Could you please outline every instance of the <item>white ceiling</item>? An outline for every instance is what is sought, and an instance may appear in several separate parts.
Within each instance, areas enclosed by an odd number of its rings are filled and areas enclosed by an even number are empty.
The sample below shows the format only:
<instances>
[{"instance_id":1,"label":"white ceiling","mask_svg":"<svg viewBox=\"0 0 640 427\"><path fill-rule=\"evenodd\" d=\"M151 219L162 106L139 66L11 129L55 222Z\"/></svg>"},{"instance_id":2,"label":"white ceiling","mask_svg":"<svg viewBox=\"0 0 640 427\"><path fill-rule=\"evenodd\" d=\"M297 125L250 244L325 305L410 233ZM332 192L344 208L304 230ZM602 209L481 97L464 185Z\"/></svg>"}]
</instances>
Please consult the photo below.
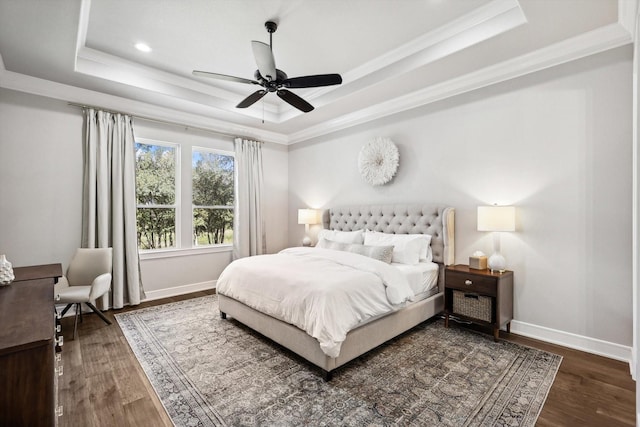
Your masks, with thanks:
<instances>
[{"instance_id":1,"label":"white ceiling","mask_svg":"<svg viewBox=\"0 0 640 427\"><path fill-rule=\"evenodd\" d=\"M180 123L266 139L282 143L293 143L391 114L631 42L630 29L634 21L636 0L208 0L0 0L0 86L9 88ZM291 77L313 74L341 73L344 84L325 88L292 90L317 108L305 115L270 93L247 110L233 107L257 87L192 76L194 68L252 79L255 67L250 40L270 41L263 22L274 20L279 26L272 39L276 65ZM137 51L134 44L143 41L153 49L149 54Z\"/></svg>"}]
</instances>

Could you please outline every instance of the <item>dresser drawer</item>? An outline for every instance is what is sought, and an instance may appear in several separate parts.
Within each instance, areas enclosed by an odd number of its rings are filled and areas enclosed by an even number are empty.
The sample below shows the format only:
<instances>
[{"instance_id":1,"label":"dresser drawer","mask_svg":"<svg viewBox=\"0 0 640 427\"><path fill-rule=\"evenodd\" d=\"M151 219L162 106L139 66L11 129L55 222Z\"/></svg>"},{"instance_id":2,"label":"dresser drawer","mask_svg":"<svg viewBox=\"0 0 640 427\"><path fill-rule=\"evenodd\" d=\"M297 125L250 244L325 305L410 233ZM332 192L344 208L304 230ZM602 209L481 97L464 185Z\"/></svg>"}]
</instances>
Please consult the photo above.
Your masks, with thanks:
<instances>
[{"instance_id":1,"label":"dresser drawer","mask_svg":"<svg viewBox=\"0 0 640 427\"><path fill-rule=\"evenodd\" d=\"M496 296L497 292L496 279L489 277L484 277L476 275L472 275L461 272L450 271L448 270L445 277L446 287L449 288L458 289L467 292L474 292L483 295Z\"/></svg>"}]
</instances>

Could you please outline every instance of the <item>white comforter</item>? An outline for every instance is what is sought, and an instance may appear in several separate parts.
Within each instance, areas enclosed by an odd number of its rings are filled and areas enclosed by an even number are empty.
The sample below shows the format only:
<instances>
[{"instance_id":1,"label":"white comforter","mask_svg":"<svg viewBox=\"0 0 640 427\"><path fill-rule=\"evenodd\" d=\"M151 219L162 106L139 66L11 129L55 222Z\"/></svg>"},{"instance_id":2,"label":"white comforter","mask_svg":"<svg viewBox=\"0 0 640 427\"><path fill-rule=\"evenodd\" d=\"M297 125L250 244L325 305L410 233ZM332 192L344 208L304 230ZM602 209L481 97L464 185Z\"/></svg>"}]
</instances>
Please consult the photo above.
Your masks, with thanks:
<instances>
[{"instance_id":1,"label":"white comforter","mask_svg":"<svg viewBox=\"0 0 640 427\"><path fill-rule=\"evenodd\" d=\"M318 340L324 353L331 357L337 357L342 343L351 329L371 318L397 309L414 296L407 280L401 272L392 266L359 254L318 248L288 248L277 254L256 256L239 259L231 263L222 273L217 282L217 292L235 299L257 310L299 327Z\"/></svg>"}]
</instances>

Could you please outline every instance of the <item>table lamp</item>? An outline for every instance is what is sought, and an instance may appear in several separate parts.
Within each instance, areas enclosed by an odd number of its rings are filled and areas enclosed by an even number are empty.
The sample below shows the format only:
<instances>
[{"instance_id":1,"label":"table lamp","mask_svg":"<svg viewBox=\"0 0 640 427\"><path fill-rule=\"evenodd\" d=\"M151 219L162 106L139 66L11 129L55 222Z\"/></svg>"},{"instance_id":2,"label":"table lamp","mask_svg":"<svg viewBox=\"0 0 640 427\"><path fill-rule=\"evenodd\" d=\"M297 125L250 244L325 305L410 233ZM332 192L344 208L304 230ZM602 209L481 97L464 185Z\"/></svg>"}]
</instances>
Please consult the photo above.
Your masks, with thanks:
<instances>
[{"instance_id":1,"label":"table lamp","mask_svg":"<svg viewBox=\"0 0 640 427\"><path fill-rule=\"evenodd\" d=\"M298 209L298 224L305 224L305 236L303 240L303 246L311 246L311 240L308 235L309 231L309 225L314 225L319 223L318 218L318 211L314 209Z\"/></svg>"},{"instance_id":2,"label":"table lamp","mask_svg":"<svg viewBox=\"0 0 640 427\"><path fill-rule=\"evenodd\" d=\"M506 268L506 262L504 257L500 252L500 232L511 231L515 231L515 207L511 206L479 206L477 209L477 231L489 231L493 232L494 246L494 252L488 260L488 266L491 271L505 272Z\"/></svg>"}]
</instances>

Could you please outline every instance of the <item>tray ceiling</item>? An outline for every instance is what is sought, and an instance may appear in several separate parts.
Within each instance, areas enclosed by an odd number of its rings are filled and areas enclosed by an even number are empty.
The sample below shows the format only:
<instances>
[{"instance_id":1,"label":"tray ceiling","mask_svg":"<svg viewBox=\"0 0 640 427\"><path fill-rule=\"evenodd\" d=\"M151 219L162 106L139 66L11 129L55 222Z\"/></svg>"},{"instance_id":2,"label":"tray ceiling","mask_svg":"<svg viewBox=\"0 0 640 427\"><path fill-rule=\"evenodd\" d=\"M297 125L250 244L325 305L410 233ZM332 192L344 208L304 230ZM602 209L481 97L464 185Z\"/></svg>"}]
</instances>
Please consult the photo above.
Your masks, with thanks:
<instances>
[{"instance_id":1,"label":"tray ceiling","mask_svg":"<svg viewBox=\"0 0 640 427\"><path fill-rule=\"evenodd\" d=\"M155 118L246 135L253 135L280 143L293 143L368 121L520 75L631 42L630 31L636 1L560 0L294 0L63 0L0 0L0 86ZM250 40L270 41L263 22L274 19L279 26L272 39L276 65L291 77L310 74L341 73L343 85L323 88L292 90L315 106L315 110L305 115L271 93L246 110L234 106L257 87L192 76L194 68L252 79L255 67ZM141 52L134 47L139 41L150 45L152 52Z\"/></svg>"}]
</instances>

